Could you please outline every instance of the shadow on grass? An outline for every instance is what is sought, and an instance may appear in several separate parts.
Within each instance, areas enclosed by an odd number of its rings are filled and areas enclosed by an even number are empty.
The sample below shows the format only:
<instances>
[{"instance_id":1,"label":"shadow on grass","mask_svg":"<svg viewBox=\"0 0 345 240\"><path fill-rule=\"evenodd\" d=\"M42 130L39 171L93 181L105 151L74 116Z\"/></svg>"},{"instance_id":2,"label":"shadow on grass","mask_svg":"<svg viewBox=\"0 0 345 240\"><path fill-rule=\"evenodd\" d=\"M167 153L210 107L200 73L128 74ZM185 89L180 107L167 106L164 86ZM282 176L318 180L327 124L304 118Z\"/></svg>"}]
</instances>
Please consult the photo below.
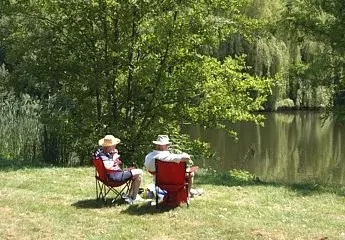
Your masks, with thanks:
<instances>
[{"instance_id":1,"label":"shadow on grass","mask_svg":"<svg viewBox=\"0 0 345 240\"><path fill-rule=\"evenodd\" d=\"M77 208L88 209L92 209L107 208L116 207L120 205L124 205L125 204L123 199L116 199L114 202L112 198L107 198L106 202L105 202L101 199L90 199L82 200L72 204L71 205Z\"/></svg>"},{"instance_id":2,"label":"shadow on grass","mask_svg":"<svg viewBox=\"0 0 345 240\"><path fill-rule=\"evenodd\" d=\"M82 200L72 204L71 205L77 208L84 209L98 209L112 206L114 205L106 204L101 200L93 199L88 199L86 200Z\"/></svg>"},{"instance_id":3,"label":"shadow on grass","mask_svg":"<svg viewBox=\"0 0 345 240\"><path fill-rule=\"evenodd\" d=\"M296 192L300 195L302 196L306 196L315 194L326 193L331 193L336 194L340 196L345 196L345 187L343 186L331 186L314 183L305 183L301 184L293 184L286 186L290 189Z\"/></svg>"},{"instance_id":4,"label":"shadow on grass","mask_svg":"<svg viewBox=\"0 0 345 240\"><path fill-rule=\"evenodd\" d=\"M36 169L53 167L56 168L64 168L68 167L75 168L82 167L80 166L73 166L59 165L41 162L35 161L16 160L12 159L11 160L7 159L4 159L0 157L0 172L7 172L20 170L25 169ZM91 161L90 163L89 167L90 165L91 167Z\"/></svg>"},{"instance_id":5,"label":"shadow on grass","mask_svg":"<svg viewBox=\"0 0 345 240\"><path fill-rule=\"evenodd\" d=\"M308 183L302 183L288 184L273 182L265 182L261 180L256 176L245 171L239 170L233 170L226 172L221 172L209 171L205 170L207 171L202 171L196 176L195 181L196 184L207 184L225 186L259 186L282 187L286 188L296 193L301 196L308 196L320 194L325 193L329 193L336 194L340 196L345 196L345 186L337 185L331 185L315 183L316 182Z\"/></svg>"},{"instance_id":6,"label":"shadow on grass","mask_svg":"<svg viewBox=\"0 0 345 240\"><path fill-rule=\"evenodd\" d=\"M148 215L159 214L170 211L174 209L174 207L168 207L159 205L158 208L149 204L145 203L138 203L140 204L126 205L128 206L125 210L121 211L121 213L131 215ZM111 208L116 207L120 205L124 205L124 204L123 200L118 200L113 203L112 204L112 199L108 199L106 203L105 204L102 200L92 199L85 199L87 200L82 200L72 204L71 205L79 209L92 209Z\"/></svg>"},{"instance_id":7,"label":"shadow on grass","mask_svg":"<svg viewBox=\"0 0 345 240\"><path fill-rule=\"evenodd\" d=\"M53 165L45 163L28 161L20 160L16 160L10 159L12 160L0 158L0 171L7 172L11 171L15 171L25 169L34 169L47 167L51 167Z\"/></svg>"},{"instance_id":8,"label":"shadow on grass","mask_svg":"<svg viewBox=\"0 0 345 240\"><path fill-rule=\"evenodd\" d=\"M131 205L126 209L120 212L122 213L132 215L138 215L136 216L145 215L152 215L165 213L175 209L175 207L171 207L160 205L156 208L156 206L151 206L150 204L144 203L140 203L142 204L137 204Z\"/></svg>"},{"instance_id":9,"label":"shadow on grass","mask_svg":"<svg viewBox=\"0 0 345 240\"><path fill-rule=\"evenodd\" d=\"M207 184L225 186L230 186L228 187L235 186L258 185L266 184L257 177L253 175L248 172L240 170L231 171L227 172L226 171L222 172L218 172L210 170L202 170L196 174L195 181L194 179L195 184Z\"/></svg>"}]
</instances>

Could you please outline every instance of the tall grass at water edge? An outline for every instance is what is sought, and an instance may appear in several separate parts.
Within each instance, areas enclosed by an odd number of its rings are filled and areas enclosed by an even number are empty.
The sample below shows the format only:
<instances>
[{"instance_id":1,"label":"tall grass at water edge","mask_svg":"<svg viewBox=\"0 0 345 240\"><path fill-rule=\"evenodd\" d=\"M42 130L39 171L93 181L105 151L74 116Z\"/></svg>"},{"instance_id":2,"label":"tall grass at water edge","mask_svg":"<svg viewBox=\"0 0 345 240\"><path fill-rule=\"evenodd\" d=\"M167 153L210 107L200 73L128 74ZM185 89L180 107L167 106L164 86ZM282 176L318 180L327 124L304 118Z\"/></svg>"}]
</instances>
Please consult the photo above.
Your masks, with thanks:
<instances>
[{"instance_id":1,"label":"tall grass at water edge","mask_svg":"<svg viewBox=\"0 0 345 240\"><path fill-rule=\"evenodd\" d=\"M42 159L41 140L41 131L42 127L39 120L39 114L40 106L38 101L33 100L27 95L23 95L18 99L8 93L0 95L0 158L3 160L24 160L32 162L35 161L39 161Z\"/></svg>"}]
</instances>

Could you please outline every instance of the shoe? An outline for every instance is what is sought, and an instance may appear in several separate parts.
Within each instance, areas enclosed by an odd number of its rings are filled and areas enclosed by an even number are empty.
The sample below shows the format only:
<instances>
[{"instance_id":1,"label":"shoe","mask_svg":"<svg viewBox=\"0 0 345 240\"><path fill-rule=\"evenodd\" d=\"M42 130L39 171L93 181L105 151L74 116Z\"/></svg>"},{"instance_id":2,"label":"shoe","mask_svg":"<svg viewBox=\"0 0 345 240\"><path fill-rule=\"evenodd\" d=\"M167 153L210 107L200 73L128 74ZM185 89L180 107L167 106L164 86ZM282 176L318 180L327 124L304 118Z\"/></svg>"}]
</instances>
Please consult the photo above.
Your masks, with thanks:
<instances>
[{"instance_id":1,"label":"shoe","mask_svg":"<svg viewBox=\"0 0 345 240\"><path fill-rule=\"evenodd\" d=\"M133 204L145 202L145 200L141 197L138 195L137 196L134 200L131 196L130 199L131 199Z\"/></svg>"},{"instance_id":2,"label":"shoe","mask_svg":"<svg viewBox=\"0 0 345 240\"><path fill-rule=\"evenodd\" d=\"M128 197L128 195L124 193L122 193L121 197L124 198Z\"/></svg>"},{"instance_id":3,"label":"shoe","mask_svg":"<svg viewBox=\"0 0 345 240\"><path fill-rule=\"evenodd\" d=\"M198 196L199 196L204 193L204 190L202 189L191 189L190 191L191 197Z\"/></svg>"},{"instance_id":4,"label":"shoe","mask_svg":"<svg viewBox=\"0 0 345 240\"><path fill-rule=\"evenodd\" d=\"M131 198L127 198L123 200L128 204L131 205L133 204L133 200Z\"/></svg>"},{"instance_id":5,"label":"shoe","mask_svg":"<svg viewBox=\"0 0 345 240\"><path fill-rule=\"evenodd\" d=\"M129 196L125 194L122 194L122 199L124 199L124 200L127 204L132 205L133 203L133 199Z\"/></svg>"},{"instance_id":6,"label":"shoe","mask_svg":"<svg viewBox=\"0 0 345 240\"><path fill-rule=\"evenodd\" d=\"M130 206L131 204L132 206L133 202L132 198L128 197L129 198L124 198L126 204L127 202Z\"/></svg>"}]
</instances>

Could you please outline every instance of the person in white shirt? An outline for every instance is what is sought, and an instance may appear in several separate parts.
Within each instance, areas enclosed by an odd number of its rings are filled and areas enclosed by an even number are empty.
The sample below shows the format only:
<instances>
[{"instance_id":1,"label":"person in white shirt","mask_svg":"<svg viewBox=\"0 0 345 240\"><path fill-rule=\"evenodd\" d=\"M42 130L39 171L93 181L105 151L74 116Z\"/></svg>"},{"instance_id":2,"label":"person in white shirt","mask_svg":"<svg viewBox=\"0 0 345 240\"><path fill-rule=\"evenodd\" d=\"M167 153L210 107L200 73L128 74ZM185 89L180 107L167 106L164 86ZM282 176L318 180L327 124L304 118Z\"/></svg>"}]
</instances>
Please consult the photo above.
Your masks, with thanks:
<instances>
[{"instance_id":1,"label":"person in white shirt","mask_svg":"<svg viewBox=\"0 0 345 240\"><path fill-rule=\"evenodd\" d=\"M152 142L155 144L156 148L155 150L146 155L144 164L147 170L148 171L153 174L155 173L155 159L156 159L169 162L176 162L178 163L183 161L187 163L190 159L190 155L184 152L180 154L175 154L170 152L169 150L169 146L171 143L169 137L166 135L158 135L157 140ZM186 174L186 176L189 186L190 191L192 188L194 177L194 172L190 172Z\"/></svg>"}]
</instances>

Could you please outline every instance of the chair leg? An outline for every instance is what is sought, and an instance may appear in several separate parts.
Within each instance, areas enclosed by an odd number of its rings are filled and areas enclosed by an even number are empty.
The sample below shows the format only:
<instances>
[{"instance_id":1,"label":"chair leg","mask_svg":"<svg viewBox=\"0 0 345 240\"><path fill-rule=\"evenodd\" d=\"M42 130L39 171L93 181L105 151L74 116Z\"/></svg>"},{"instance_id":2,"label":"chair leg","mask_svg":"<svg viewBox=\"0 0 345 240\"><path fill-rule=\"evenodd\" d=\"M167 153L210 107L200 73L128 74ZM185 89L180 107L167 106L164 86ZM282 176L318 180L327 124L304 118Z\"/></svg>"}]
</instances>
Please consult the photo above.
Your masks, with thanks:
<instances>
[{"instance_id":1,"label":"chair leg","mask_svg":"<svg viewBox=\"0 0 345 240\"><path fill-rule=\"evenodd\" d=\"M100 198L104 201L102 202L106 203L106 193L107 195L106 190L106 186L102 183L100 183Z\"/></svg>"},{"instance_id":2,"label":"chair leg","mask_svg":"<svg viewBox=\"0 0 345 240\"><path fill-rule=\"evenodd\" d=\"M156 202L156 210L158 207L158 195L157 190L158 186L155 186L156 195L155 193L156 196L155 197L156 199L155 198Z\"/></svg>"},{"instance_id":3,"label":"chair leg","mask_svg":"<svg viewBox=\"0 0 345 240\"><path fill-rule=\"evenodd\" d=\"M98 185L98 181L96 178L96 199L99 200L99 194L98 193L99 189Z\"/></svg>"},{"instance_id":4,"label":"chair leg","mask_svg":"<svg viewBox=\"0 0 345 240\"><path fill-rule=\"evenodd\" d=\"M102 183L97 180L96 181L96 199L98 200L102 198L103 200L103 187Z\"/></svg>"},{"instance_id":5,"label":"chair leg","mask_svg":"<svg viewBox=\"0 0 345 240\"><path fill-rule=\"evenodd\" d=\"M189 193L189 184L186 184L186 188L187 200L187 208L189 208L189 200L190 202L189 196L190 198Z\"/></svg>"},{"instance_id":6,"label":"chair leg","mask_svg":"<svg viewBox=\"0 0 345 240\"><path fill-rule=\"evenodd\" d=\"M101 181L97 179L96 180L96 198L97 200L102 199L102 200L106 205L107 199L107 195L111 192L115 193L114 194L114 198L112 201L113 204L117 199L121 198L122 193L124 193L128 194L130 186L130 182L125 183L125 185L120 188L112 187L108 186Z\"/></svg>"}]
</instances>

